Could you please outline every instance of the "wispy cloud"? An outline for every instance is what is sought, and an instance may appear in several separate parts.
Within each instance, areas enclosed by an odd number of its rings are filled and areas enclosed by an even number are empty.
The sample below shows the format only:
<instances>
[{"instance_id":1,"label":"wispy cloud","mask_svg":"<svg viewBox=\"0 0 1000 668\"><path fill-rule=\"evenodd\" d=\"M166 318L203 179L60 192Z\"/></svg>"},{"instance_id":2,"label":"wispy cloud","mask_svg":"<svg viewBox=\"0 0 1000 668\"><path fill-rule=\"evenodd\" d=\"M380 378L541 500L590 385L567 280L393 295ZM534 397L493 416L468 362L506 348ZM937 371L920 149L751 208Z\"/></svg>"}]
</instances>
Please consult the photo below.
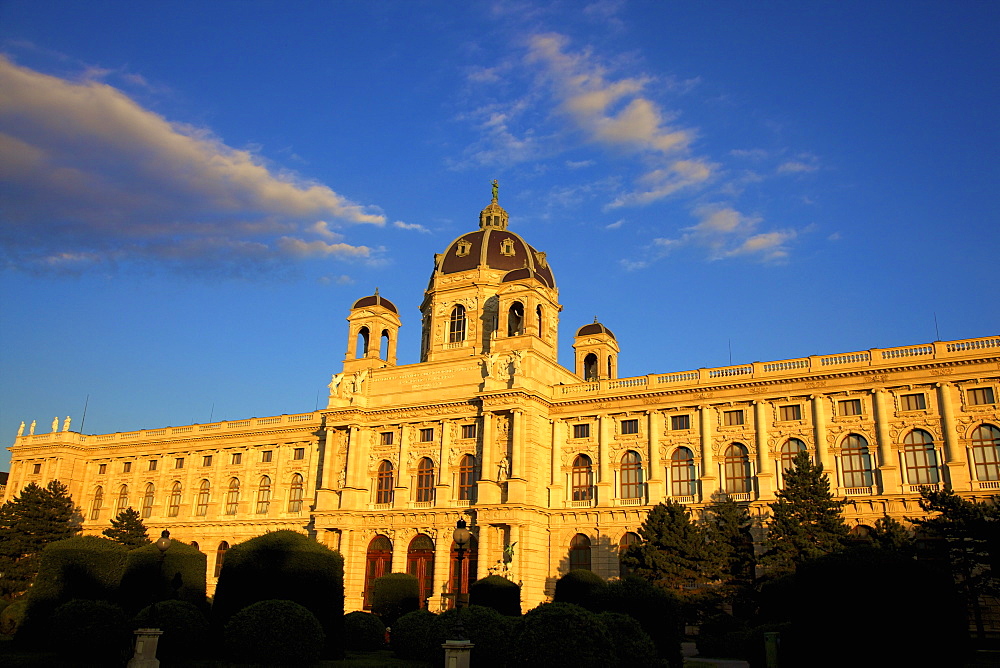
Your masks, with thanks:
<instances>
[{"instance_id":1,"label":"wispy cloud","mask_svg":"<svg viewBox=\"0 0 1000 668\"><path fill-rule=\"evenodd\" d=\"M430 230L424 226L420 224L416 223L408 223L401 221L396 221L393 223L393 227L400 229L417 231L422 233L429 234Z\"/></svg>"},{"instance_id":2,"label":"wispy cloud","mask_svg":"<svg viewBox=\"0 0 1000 668\"><path fill-rule=\"evenodd\" d=\"M327 186L271 167L252 150L231 148L208 130L170 121L140 105L120 90L99 81L107 72L95 67L75 81L48 75L17 65L0 55L0 179L4 213L0 225L3 265L44 269L135 260L191 261L322 257L365 258L371 253L367 247L344 244L330 226L360 223L383 225L386 217L376 208L356 204ZM302 235L319 236L327 241L306 241Z\"/></svg>"}]
</instances>

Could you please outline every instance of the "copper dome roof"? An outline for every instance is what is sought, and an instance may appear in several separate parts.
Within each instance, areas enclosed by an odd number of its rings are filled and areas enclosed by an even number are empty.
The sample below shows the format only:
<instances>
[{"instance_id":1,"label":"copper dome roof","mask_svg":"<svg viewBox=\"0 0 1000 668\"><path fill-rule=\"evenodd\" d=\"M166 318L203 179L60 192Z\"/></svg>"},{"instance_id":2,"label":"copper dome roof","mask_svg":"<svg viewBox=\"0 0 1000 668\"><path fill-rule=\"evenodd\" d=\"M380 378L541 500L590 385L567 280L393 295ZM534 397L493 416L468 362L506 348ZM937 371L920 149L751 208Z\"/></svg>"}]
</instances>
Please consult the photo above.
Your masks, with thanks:
<instances>
[{"instance_id":1,"label":"copper dome roof","mask_svg":"<svg viewBox=\"0 0 1000 668\"><path fill-rule=\"evenodd\" d=\"M608 335L613 339L615 339L614 334L607 328L603 324L599 323L595 317L594 323L585 325L578 329L576 336L578 337L599 334L603 333Z\"/></svg>"},{"instance_id":2,"label":"copper dome roof","mask_svg":"<svg viewBox=\"0 0 1000 668\"><path fill-rule=\"evenodd\" d=\"M381 306L398 315L398 311L395 305L390 301L380 296L376 288L375 294L370 296L362 297L355 302L352 308L354 309L372 306Z\"/></svg>"}]
</instances>

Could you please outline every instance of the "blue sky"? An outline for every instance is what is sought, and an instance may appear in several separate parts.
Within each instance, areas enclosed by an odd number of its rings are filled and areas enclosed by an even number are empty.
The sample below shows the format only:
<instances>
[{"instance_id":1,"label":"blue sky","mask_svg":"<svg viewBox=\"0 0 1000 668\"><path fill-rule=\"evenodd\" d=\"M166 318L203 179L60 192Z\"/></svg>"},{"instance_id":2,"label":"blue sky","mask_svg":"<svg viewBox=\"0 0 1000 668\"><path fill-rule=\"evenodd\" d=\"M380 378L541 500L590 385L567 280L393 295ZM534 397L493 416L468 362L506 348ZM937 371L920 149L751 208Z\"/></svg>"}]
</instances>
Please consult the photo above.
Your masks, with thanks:
<instances>
[{"instance_id":1,"label":"blue sky","mask_svg":"<svg viewBox=\"0 0 1000 668\"><path fill-rule=\"evenodd\" d=\"M313 410L346 351L346 315L353 300L378 289L402 311L400 363L417 361L420 303L435 253L475 225L496 177L512 229L549 256L562 297L561 360L569 366L573 332L596 316L619 337L621 376L922 343L950 339L1000 334L997 281L998 86L1000 4L987 2L249 2L66 2L1 0L0 25L0 435L10 444L21 419L47 432L53 416L71 415L78 429L89 397L84 432L101 433Z\"/></svg>"}]
</instances>

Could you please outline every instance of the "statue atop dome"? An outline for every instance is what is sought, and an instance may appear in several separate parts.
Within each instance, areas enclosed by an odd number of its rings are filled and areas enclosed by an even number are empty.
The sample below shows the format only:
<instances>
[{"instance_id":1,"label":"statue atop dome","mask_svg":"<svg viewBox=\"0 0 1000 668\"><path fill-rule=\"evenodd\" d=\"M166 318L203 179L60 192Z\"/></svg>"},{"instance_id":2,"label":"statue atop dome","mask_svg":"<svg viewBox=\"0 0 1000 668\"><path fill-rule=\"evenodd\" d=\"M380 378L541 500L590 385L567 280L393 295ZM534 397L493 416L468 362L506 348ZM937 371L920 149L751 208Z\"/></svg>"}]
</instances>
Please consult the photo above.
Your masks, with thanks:
<instances>
[{"instance_id":1,"label":"statue atop dome","mask_svg":"<svg viewBox=\"0 0 1000 668\"><path fill-rule=\"evenodd\" d=\"M498 200L498 179L493 179L492 182L492 202L496 203Z\"/></svg>"}]
</instances>

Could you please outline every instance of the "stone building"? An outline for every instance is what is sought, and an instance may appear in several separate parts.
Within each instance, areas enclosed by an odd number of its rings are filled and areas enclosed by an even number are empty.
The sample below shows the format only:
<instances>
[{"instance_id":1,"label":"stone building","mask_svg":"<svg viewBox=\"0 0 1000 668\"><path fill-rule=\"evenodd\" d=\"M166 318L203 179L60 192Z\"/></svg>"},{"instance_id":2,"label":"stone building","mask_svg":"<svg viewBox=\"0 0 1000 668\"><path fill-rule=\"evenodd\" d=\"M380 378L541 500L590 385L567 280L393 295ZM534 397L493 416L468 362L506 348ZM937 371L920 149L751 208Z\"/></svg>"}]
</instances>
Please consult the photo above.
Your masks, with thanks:
<instances>
[{"instance_id":1,"label":"stone building","mask_svg":"<svg viewBox=\"0 0 1000 668\"><path fill-rule=\"evenodd\" d=\"M84 532L98 534L121 508L136 507L152 533L164 529L207 552L211 583L229 546L270 530L293 528L345 554L347 610L362 609L372 579L391 570L415 573L431 610L449 605L459 584L497 571L520 583L526 608L544 601L556 577L573 567L589 568L605 578L619 575L618 550L633 539L649 507L669 497L698 509L720 492L747 504L759 515L782 484L782 470L804 448L826 467L836 495L848 499L845 516L852 526L866 527L885 514L900 518L917 514L920 489L948 485L967 496L994 495L1000 488L1000 336L621 378L617 375L619 348L612 330L597 321L575 329L573 370L558 364L559 293L546 256L508 228L508 215L495 199L480 213L479 229L456 238L435 260L422 305L420 362L398 366L395 353L401 320L396 305L378 293L355 301L347 316L347 349L342 371L333 375L327 408L315 412L89 436L55 425L51 433L17 435L8 495L32 481L62 480L84 512ZM459 574L450 535L459 518L467 519L475 539Z\"/></svg>"}]
</instances>

